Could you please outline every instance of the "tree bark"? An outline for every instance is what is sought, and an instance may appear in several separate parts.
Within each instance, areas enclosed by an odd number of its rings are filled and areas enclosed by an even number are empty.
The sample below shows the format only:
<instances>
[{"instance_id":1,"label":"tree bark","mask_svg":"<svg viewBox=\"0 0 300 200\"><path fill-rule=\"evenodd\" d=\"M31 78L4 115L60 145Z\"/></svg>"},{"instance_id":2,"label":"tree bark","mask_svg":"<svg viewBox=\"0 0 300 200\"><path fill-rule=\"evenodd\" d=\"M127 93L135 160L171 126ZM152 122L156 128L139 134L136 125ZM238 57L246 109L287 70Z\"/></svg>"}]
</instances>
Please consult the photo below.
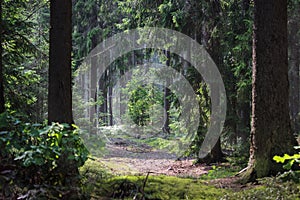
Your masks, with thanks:
<instances>
[{"instance_id":1,"label":"tree bark","mask_svg":"<svg viewBox=\"0 0 300 200\"><path fill-rule=\"evenodd\" d=\"M49 123L54 122L73 124L72 109L71 77L71 51L72 45L71 34L72 28L71 24L72 2L71 0L50 0L50 45L49 66L48 111L48 117Z\"/></svg>"},{"instance_id":2,"label":"tree bark","mask_svg":"<svg viewBox=\"0 0 300 200\"><path fill-rule=\"evenodd\" d=\"M211 43L208 47L207 45L207 50L213 59L217 66L221 66L222 61L221 57L222 59L221 53L218 47L221 46L221 45L219 40L215 38L210 38L212 37L211 35L207 38L206 39L206 44L208 44L208 40L211 40ZM207 157L203 159L205 163L210 164L208 163L223 162L224 160L224 155L221 148L221 144L220 137L217 142L214 146L211 151L207 156ZM212 91L219 91L219 87L218 89L215 84L211 84L211 86L210 86ZM214 6L219 9L215 9L219 11L220 7L219 3L215 3ZM212 29L216 27L216 24L214 24L211 29L209 33L211 34L212 33ZM205 38L205 33L203 37ZM216 15L218 14L216 13L215 13ZM213 117L212 115L211 118Z\"/></svg>"},{"instance_id":3,"label":"tree bark","mask_svg":"<svg viewBox=\"0 0 300 200\"><path fill-rule=\"evenodd\" d=\"M253 181L259 178L276 174L282 170L282 165L275 163L272 159L274 155L282 155L285 153L292 153L296 141L291 131L289 116L289 101L288 66L287 43L287 0L254 0L254 24L253 45L252 104L252 110L250 158L247 171L243 175L243 181Z\"/></svg>"},{"instance_id":4,"label":"tree bark","mask_svg":"<svg viewBox=\"0 0 300 200\"><path fill-rule=\"evenodd\" d=\"M71 33L72 0L50 0L50 41L49 64L49 75L48 98L48 122L50 123L55 122L71 124L73 123L72 109L71 72L71 50L72 46ZM75 160L68 159L70 153L66 151L63 151L58 161L58 168L59 172L63 186L74 188L79 186L79 172ZM77 192L73 192L68 198L73 199L78 199L79 197ZM73 145L70 140L66 145Z\"/></svg>"},{"instance_id":5,"label":"tree bark","mask_svg":"<svg viewBox=\"0 0 300 200\"><path fill-rule=\"evenodd\" d=\"M300 41L299 32L300 25L299 20L300 20L299 13L299 4L297 4L293 10L289 22L289 45L290 49L289 62L289 72L290 94L290 111L292 122L292 127L294 132L298 134L300 130L299 118L300 104L300 79L299 75L300 59L299 57L300 53L300 46L299 39Z\"/></svg>"}]
</instances>

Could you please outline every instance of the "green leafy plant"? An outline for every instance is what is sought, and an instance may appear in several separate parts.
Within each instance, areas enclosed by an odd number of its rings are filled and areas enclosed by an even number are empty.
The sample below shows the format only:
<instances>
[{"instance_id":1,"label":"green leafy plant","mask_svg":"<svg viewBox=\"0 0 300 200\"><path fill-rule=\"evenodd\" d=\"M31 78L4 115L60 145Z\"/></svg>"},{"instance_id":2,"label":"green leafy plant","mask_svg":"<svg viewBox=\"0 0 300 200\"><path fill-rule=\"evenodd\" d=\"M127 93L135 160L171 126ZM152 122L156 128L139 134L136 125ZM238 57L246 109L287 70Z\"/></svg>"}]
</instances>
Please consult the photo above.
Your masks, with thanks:
<instances>
[{"instance_id":1,"label":"green leafy plant","mask_svg":"<svg viewBox=\"0 0 300 200\"><path fill-rule=\"evenodd\" d=\"M300 171L298 170L294 170L294 167L293 167L296 163L300 168L300 152L297 154L291 155L285 154L282 156L274 156L273 159L274 160L278 163L283 163L283 168L288 171L286 171L279 175L278 178L284 181L294 181L295 183L299 183L300 179ZM300 149L300 146L296 146L295 149Z\"/></svg>"},{"instance_id":2,"label":"green leafy plant","mask_svg":"<svg viewBox=\"0 0 300 200\"><path fill-rule=\"evenodd\" d=\"M78 132L78 128L74 125L71 127L67 124L52 123L54 124L47 126L41 129L36 129L35 126L27 125L24 128L23 133L26 133L28 137L26 141L28 145L26 149L20 149L15 160L20 160L25 167L33 165L40 166L47 166L48 170L53 170L58 166L57 163L62 154L65 153L69 155L67 159L76 161L77 167L82 166L87 158L88 152L85 148L79 136ZM40 127L40 125L36 125L36 127Z\"/></svg>"},{"instance_id":3,"label":"green leafy plant","mask_svg":"<svg viewBox=\"0 0 300 200\"><path fill-rule=\"evenodd\" d=\"M292 155L284 154L284 156L277 156L277 155L273 157L273 161L274 160L278 163L284 163L283 168L287 170L291 170L291 169L294 164L294 163L298 163L300 167L300 152L297 154ZM300 149L300 146L296 146L295 149Z\"/></svg>"},{"instance_id":4,"label":"green leafy plant","mask_svg":"<svg viewBox=\"0 0 300 200\"><path fill-rule=\"evenodd\" d=\"M79 180L78 168L84 164L88 157L89 153L85 147L79 135L79 129L74 125L54 123L48 125L25 123L9 115L3 114L0 117L0 145L1 149L0 156L0 190L10 190L9 194L20 193L25 193L38 188L53 188L53 192L69 186L71 181L65 177L71 177L74 182ZM19 191L21 187L26 189L23 191ZM9 198L12 196L5 196Z\"/></svg>"}]
</instances>

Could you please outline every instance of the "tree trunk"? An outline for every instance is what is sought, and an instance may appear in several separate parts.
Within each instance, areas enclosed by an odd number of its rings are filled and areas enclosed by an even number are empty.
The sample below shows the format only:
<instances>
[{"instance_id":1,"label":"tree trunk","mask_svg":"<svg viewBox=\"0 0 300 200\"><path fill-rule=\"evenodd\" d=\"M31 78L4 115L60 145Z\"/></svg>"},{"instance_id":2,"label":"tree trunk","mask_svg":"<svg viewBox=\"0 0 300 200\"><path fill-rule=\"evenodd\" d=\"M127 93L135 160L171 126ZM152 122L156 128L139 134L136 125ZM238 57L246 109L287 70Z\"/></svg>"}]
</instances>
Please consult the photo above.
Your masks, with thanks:
<instances>
[{"instance_id":1,"label":"tree trunk","mask_svg":"<svg viewBox=\"0 0 300 200\"><path fill-rule=\"evenodd\" d=\"M211 150L209 154L203 158L197 160L198 163L204 163L208 164L212 163L223 162L225 161L223 151L222 153L221 145L220 136L218 140L212 149ZM215 84L211 84L210 87L211 87L211 91L214 91L216 94L214 94L215 97L218 93L219 95L218 88ZM216 116L211 115L211 120ZM219 99L221 98L217 98L215 99Z\"/></svg>"},{"instance_id":2,"label":"tree trunk","mask_svg":"<svg viewBox=\"0 0 300 200\"><path fill-rule=\"evenodd\" d=\"M201 39L204 46L214 61L217 65L217 66L221 64L221 59L222 57L218 47L221 46L219 40L214 38L212 38L212 31L216 26L216 19L214 23L208 21L209 18L208 13L207 14L204 8L203 13L203 22L202 20L203 25ZM202 159L198 159L198 162L203 162L209 164L209 163L222 162L224 161L224 155L222 151L221 146L220 137L217 142L214 146L211 151L206 157ZM218 91L219 89L218 87L217 89L215 84L211 84L210 87L211 87L211 91ZM213 6L218 9L214 10L216 11L220 9L220 4L215 2L214 2ZM218 13L217 12L213 14L215 14L217 17ZM209 27L205 24L210 24L210 27ZM211 42L209 45L209 40L211 40ZM212 115L211 118L213 117Z\"/></svg>"},{"instance_id":3,"label":"tree trunk","mask_svg":"<svg viewBox=\"0 0 300 200\"><path fill-rule=\"evenodd\" d=\"M3 36L2 32L3 34L2 17L2 5L3 1L1 0L0 1L0 113L3 113L5 110L4 92L3 79L3 70L2 53L2 44Z\"/></svg>"},{"instance_id":4,"label":"tree trunk","mask_svg":"<svg viewBox=\"0 0 300 200\"><path fill-rule=\"evenodd\" d=\"M169 120L169 114L170 106L170 102L169 98L171 93L169 88L165 87L164 90L164 100L163 98L164 104L164 113L163 128L163 132L168 134L170 133Z\"/></svg>"},{"instance_id":5,"label":"tree trunk","mask_svg":"<svg viewBox=\"0 0 300 200\"><path fill-rule=\"evenodd\" d=\"M163 99L164 105L164 113L163 128L163 132L168 134L170 133L169 120L169 118L170 102L169 98L171 94L171 92L169 88L168 87L164 87L164 95ZM170 66L170 58L171 60L170 52L168 51L165 52L167 58L166 65L166 66ZM167 77L167 86L170 82Z\"/></svg>"},{"instance_id":6,"label":"tree trunk","mask_svg":"<svg viewBox=\"0 0 300 200\"><path fill-rule=\"evenodd\" d=\"M89 100L91 100L94 102L92 103L97 102L97 84L98 82L97 77L97 73L98 61L99 63L97 56L92 56L91 59L91 65L90 78L91 76L90 83L90 91L91 95ZM90 116L90 126L89 130L91 134L95 134L97 131L97 126L98 122L97 115L96 110L97 112L97 106L96 104L92 106L90 106L90 112L89 110ZM97 16L98 12L96 4L96 2L94 6L93 5L90 21L90 23L92 27L96 27L98 24ZM91 39L92 43L91 44L91 50L95 48L98 44L98 37L95 33Z\"/></svg>"},{"instance_id":7,"label":"tree trunk","mask_svg":"<svg viewBox=\"0 0 300 200\"><path fill-rule=\"evenodd\" d=\"M103 101L99 108L99 112L98 110L100 117L100 121L101 125L108 125L107 112L107 92L108 94L107 87L107 80L108 80L107 76L107 72L104 72L104 73L100 80L99 81L99 91L101 91L101 93Z\"/></svg>"},{"instance_id":8,"label":"tree trunk","mask_svg":"<svg viewBox=\"0 0 300 200\"><path fill-rule=\"evenodd\" d=\"M72 109L71 77L71 50L72 46L71 33L71 24L72 0L66 0L62 1L58 0L50 0L50 44L49 67L49 74L48 113L48 117L49 123L54 122L73 124Z\"/></svg>"},{"instance_id":9,"label":"tree trunk","mask_svg":"<svg viewBox=\"0 0 300 200\"><path fill-rule=\"evenodd\" d=\"M113 126L114 122L113 124L113 102L112 97L113 93L112 95L113 91L113 87L110 85L108 89L108 94L109 110L109 125L112 126Z\"/></svg>"},{"instance_id":10,"label":"tree trunk","mask_svg":"<svg viewBox=\"0 0 300 200\"><path fill-rule=\"evenodd\" d=\"M290 111L292 122L292 127L294 132L298 134L300 130L299 118L300 104L300 98L299 94L300 90L299 86L300 84L299 74L300 60L299 55L300 57L300 52L299 47L300 49L299 39L300 41L299 32L300 25L299 21L300 19L298 15L299 10L299 6L297 3L297 7L292 10L295 11L291 13L292 16L290 17L289 24L289 45L290 49L289 64L289 72L290 94Z\"/></svg>"},{"instance_id":11,"label":"tree trunk","mask_svg":"<svg viewBox=\"0 0 300 200\"><path fill-rule=\"evenodd\" d=\"M71 124L73 123L72 110L71 74L71 50L72 46L71 33L72 0L50 0L50 35L49 70L48 102L48 123L55 122ZM61 155L58 161L58 168L59 172L63 186L72 187L78 187L79 183L79 172L75 160L67 159L71 154L65 151ZM73 199L78 199L78 195L77 192L73 192L68 198ZM67 145L75 145L73 144L64 144Z\"/></svg>"},{"instance_id":12,"label":"tree trunk","mask_svg":"<svg viewBox=\"0 0 300 200\"><path fill-rule=\"evenodd\" d=\"M127 80L125 75L126 71L125 69L120 69L120 76L118 77L122 77L120 82L118 93L119 91L119 116L118 123L119 121L122 125L123 119L123 117L126 111L126 106L124 102L125 100L125 96L122 90L122 88L125 88L126 86L126 80ZM121 61L122 66L123 65L125 64L124 61Z\"/></svg>"},{"instance_id":13,"label":"tree trunk","mask_svg":"<svg viewBox=\"0 0 300 200\"><path fill-rule=\"evenodd\" d=\"M253 66L252 99L252 110L250 158L247 171L243 175L243 181L253 181L259 178L276 174L282 170L282 165L275 163L272 159L274 155L282 155L285 153L292 153L296 141L291 131L289 116L289 98L287 47L287 0L254 0L254 24L253 47Z\"/></svg>"},{"instance_id":14,"label":"tree trunk","mask_svg":"<svg viewBox=\"0 0 300 200\"><path fill-rule=\"evenodd\" d=\"M98 83L97 76L97 58L96 56L91 58L90 78L89 82L90 88L90 96L89 101L93 101L91 102L93 103L97 102L97 81ZM97 126L98 122L96 110L97 110L97 105L92 104L89 108L89 119L90 117L89 132L91 134L96 134L97 130Z\"/></svg>"}]
</instances>

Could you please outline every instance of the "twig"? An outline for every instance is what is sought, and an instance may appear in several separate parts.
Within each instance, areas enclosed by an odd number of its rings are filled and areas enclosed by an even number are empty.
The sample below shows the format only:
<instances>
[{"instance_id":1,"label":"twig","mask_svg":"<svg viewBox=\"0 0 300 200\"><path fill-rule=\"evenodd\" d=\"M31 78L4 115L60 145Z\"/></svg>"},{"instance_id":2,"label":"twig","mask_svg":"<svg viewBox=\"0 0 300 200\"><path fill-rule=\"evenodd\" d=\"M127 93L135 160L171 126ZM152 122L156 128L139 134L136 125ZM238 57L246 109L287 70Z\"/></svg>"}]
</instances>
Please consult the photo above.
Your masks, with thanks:
<instances>
[{"instance_id":1,"label":"twig","mask_svg":"<svg viewBox=\"0 0 300 200\"><path fill-rule=\"evenodd\" d=\"M148 172L147 173L145 180L144 180L142 188L140 189L141 195L142 193L141 200L145 199L145 194L144 189L145 187L150 173L155 173L150 171Z\"/></svg>"}]
</instances>

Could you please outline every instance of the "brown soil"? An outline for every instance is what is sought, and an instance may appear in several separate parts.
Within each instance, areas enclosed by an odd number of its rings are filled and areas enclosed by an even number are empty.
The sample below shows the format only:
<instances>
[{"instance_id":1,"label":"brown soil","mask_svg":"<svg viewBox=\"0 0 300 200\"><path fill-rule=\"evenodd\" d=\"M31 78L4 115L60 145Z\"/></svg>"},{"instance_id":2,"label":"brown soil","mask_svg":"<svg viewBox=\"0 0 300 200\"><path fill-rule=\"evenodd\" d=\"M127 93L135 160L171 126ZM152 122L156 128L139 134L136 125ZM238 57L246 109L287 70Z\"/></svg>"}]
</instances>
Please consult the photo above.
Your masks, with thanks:
<instances>
[{"instance_id":1,"label":"brown soil","mask_svg":"<svg viewBox=\"0 0 300 200\"><path fill-rule=\"evenodd\" d=\"M208 171L212 169L212 167L204 164L194 164L194 159L177 160L175 155L162 150L158 150L144 144L143 145L127 142L129 141L114 141L106 145L107 151L106 155L100 160L104 165L108 169L114 174L124 175L128 174L135 175L145 175L150 172L153 175L166 175L184 177L189 177L198 178L202 175L208 173ZM249 186L242 185L237 183L238 177L227 177L229 178L216 179L207 182L216 186L215 187L232 189L236 191L249 187Z\"/></svg>"},{"instance_id":2,"label":"brown soil","mask_svg":"<svg viewBox=\"0 0 300 200\"><path fill-rule=\"evenodd\" d=\"M193 164L194 160L191 159L187 160L176 160L176 156L172 154L166 152L162 150L155 150L150 147L146 148L138 148L134 146L117 145L109 144L107 147L108 152L101 161L114 173L119 174L146 174L149 172L153 174L169 175L185 177L198 177L208 172L211 168L210 166L202 165L196 164L198 165Z\"/></svg>"}]
</instances>

